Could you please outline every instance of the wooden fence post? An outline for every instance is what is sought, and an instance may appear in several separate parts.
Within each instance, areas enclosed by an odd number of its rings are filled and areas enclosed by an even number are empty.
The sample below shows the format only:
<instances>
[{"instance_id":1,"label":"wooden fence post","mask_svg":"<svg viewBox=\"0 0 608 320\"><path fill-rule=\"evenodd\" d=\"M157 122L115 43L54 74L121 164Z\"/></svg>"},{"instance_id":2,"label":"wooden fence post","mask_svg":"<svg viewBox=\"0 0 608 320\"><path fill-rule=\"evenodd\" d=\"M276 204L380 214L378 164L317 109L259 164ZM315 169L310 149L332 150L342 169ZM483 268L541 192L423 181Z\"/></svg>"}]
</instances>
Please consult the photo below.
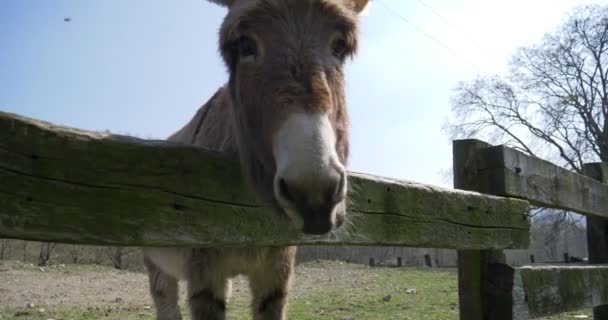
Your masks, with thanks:
<instances>
[{"instance_id":1,"label":"wooden fence post","mask_svg":"<svg viewBox=\"0 0 608 320\"><path fill-rule=\"evenodd\" d=\"M425 254L424 256L425 262L425 266L431 268L432 268L432 260L429 254Z\"/></svg>"},{"instance_id":2,"label":"wooden fence post","mask_svg":"<svg viewBox=\"0 0 608 320\"><path fill-rule=\"evenodd\" d=\"M458 250L459 299L460 320L512 320L511 308L512 304L509 281L512 277L514 269L505 264L506 259L502 250ZM491 147L490 144L477 140L458 140L453 142L453 156L454 188L465 190L490 193L478 177L480 171L478 159L478 154L481 150Z\"/></svg>"},{"instance_id":3,"label":"wooden fence post","mask_svg":"<svg viewBox=\"0 0 608 320\"><path fill-rule=\"evenodd\" d=\"M593 264L604 264L608 263L608 219L591 216L587 216L587 232L588 254L588 263ZM590 163L584 165L584 174L603 183L608 183L608 164L604 163ZM603 305L593 308L593 320L608 320L608 305Z\"/></svg>"}]
</instances>

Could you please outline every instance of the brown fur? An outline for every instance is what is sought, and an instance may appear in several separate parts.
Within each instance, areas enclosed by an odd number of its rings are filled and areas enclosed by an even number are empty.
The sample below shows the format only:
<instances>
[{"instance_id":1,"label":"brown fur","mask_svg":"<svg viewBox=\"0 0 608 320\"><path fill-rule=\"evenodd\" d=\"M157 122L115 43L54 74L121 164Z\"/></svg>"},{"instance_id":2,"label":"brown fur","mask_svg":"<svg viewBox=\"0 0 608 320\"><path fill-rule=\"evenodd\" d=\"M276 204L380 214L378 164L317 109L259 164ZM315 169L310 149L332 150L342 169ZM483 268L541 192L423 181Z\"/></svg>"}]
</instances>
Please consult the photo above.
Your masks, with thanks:
<instances>
[{"instance_id":1,"label":"brown fur","mask_svg":"<svg viewBox=\"0 0 608 320\"><path fill-rule=\"evenodd\" d=\"M195 144L219 151L239 154L244 172L262 199L278 206L274 199L272 182L276 167L272 152L273 135L287 116L295 112L312 113L322 111L327 113L336 135L336 149L340 162L346 163L348 156L348 118L345 104L342 62L332 56L330 46L337 33L342 33L346 44L345 57L355 53L357 17L353 8L359 12L367 1L332 0L237 0L233 1L220 1L231 7L221 29L220 36L221 53L230 72L230 82L215 94L196 114L188 124L168 139L172 141ZM240 273L249 276L253 297L252 309L254 320L285 320L287 296L294 268L295 247L275 248L145 249L145 262L149 271L151 293L156 303L158 320L180 319L177 303L177 279L188 279L189 299L193 320L225 319L225 302L229 294L229 278ZM236 43L243 34L255 38L260 53L254 62L239 63L234 52Z\"/></svg>"},{"instance_id":2,"label":"brown fur","mask_svg":"<svg viewBox=\"0 0 608 320\"><path fill-rule=\"evenodd\" d=\"M231 74L232 103L239 106L233 111L239 153L245 170L262 198L272 201L272 177L276 168L270 149L272 136L286 116L296 111L314 112L321 108L328 109L338 137L337 148L342 162L346 163L348 156L348 118L345 106L342 65L330 59L319 59L319 49L326 49L337 27L344 32L351 54L356 50L356 14L333 1L266 0L262 1L241 1L234 4L225 20L220 33L220 49ZM260 43L260 49L265 57L261 62L235 70L231 49L242 34L253 35ZM243 96L248 97L248 101L240 101Z\"/></svg>"}]
</instances>

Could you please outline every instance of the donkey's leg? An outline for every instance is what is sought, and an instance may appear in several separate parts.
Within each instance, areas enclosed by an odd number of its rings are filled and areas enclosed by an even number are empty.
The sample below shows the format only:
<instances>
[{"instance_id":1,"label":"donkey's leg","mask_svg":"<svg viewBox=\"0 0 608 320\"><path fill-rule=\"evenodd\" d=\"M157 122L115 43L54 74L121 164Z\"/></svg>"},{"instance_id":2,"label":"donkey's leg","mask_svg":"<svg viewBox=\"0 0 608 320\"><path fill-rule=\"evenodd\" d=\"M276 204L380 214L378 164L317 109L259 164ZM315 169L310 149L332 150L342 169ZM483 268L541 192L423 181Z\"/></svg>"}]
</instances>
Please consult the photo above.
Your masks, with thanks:
<instances>
[{"instance_id":1,"label":"donkey's leg","mask_svg":"<svg viewBox=\"0 0 608 320\"><path fill-rule=\"evenodd\" d=\"M290 288L291 282L293 275L295 260L296 247L287 247L283 248L275 248L269 249L268 256L253 270L249 273L249 281L253 296L252 310L254 320L286 320L286 315L287 295Z\"/></svg>"},{"instance_id":2,"label":"donkey's leg","mask_svg":"<svg viewBox=\"0 0 608 320\"><path fill-rule=\"evenodd\" d=\"M178 304L178 281L174 278L160 270L156 265L148 259L144 257L144 263L148 271L150 293L152 297L156 308L157 320L181 320L181 316Z\"/></svg>"},{"instance_id":3,"label":"donkey's leg","mask_svg":"<svg viewBox=\"0 0 608 320\"><path fill-rule=\"evenodd\" d=\"M230 293L230 287L228 278L218 262L211 258L215 254L207 254L206 250L200 250L195 254L193 259L189 266L188 281L188 286L189 302L192 320L225 320L226 300Z\"/></svg>"}]
</instances>

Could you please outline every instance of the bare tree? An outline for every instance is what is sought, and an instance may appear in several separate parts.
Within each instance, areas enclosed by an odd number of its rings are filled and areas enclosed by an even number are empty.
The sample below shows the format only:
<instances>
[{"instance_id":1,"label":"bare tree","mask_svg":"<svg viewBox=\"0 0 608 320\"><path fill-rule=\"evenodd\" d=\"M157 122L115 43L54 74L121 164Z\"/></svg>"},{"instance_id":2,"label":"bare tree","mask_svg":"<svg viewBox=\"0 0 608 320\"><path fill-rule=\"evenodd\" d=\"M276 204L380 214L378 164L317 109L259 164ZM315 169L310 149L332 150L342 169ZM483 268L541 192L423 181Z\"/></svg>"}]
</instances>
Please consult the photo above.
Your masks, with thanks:
<instances>
[{"instance_id":1,"label":"bare tree","mask_svg":"<svg viewBox=\"0 0 608 320\"><path fill-rule=\"evenodd\" d=\"M448 127L453 138L468 138L477 137L496 143L506 144L527 154L551 159L578 173L582 173L584 162L600 161L608 162L608 6L591 5L578 8L572 12L555 32L546 34L538 44L521 48L513 55L508 76L481 76L472 81L459 83L451 102L455 117ZM576 221L575 217L564 211L553 211L560 216L555 221L562 223Z\"/></svg>"},{"instance_id":2,"label":"bare tree","mask_svg":"<svg viewBox=\"0 0 608 320\"><path fill-rule=\"evenodd\" d=\"M123 261L124 252L122 247L113 247L111 248L107 248L107 254L110 259L112 262L114 268L120 270L124 268Z\"/></svg>"},{"instance_id":3,"label":"bare tree","mask_svg":"<svg viewBox=\"0 0 608 320\"><path fill-rule=\"evenodd\" d=\"M78 245L71 245L68 250L72 263L77 264L78 264L82 247Z\"/></svg>"},{"instance_id":4,"label":"bare tree","mask_svg":"<svg viewBox=\"0 0 608 320\"><path fill-rule=\"evenodd\" d=\"M546 34L539 44L519 49L512 58L509 77L484 76L470 82L460 83L451 102L456 119L449 125L453 138L481 137L496 142L504 143L531 155L537 155L541 152L550 151L545 156L553 157L575 172L582 173L582 164L591 161L608 161L608 6L592 5L576 9L555 32Z\"/></svg>"},{"instance_id":5,"label":"bare tree","mask_svg":"<svg viewBox=\"0 0 608 320\"><path fill-rule=\"evenodd\" d=\"M538 261L546 260L550 261L554 261L562 259L562 254L566 252L580 256L584 256L586 249L586 243L585 228L579 223L583 216L574 217L567 215L559 215L547 214L545 215L540 215L534 218L533 229L532 233L533 239L533 245L539 254ZM578 219L573 221L564 221L564 219Z\"/></svg>"},{"instance_id":6,"label":"bare tree","mask_svg":"<svg viewBox=\"0 0 608 320\"><path fill-rule=\"evenodd\" d=\"M48 265L56 246L56 243L52 243L44 242L40 244L40 249L38 261L38 266L44 266Z\"/></svg>"},{"instance_id":7,"label":"bare tree","mask_svg":"<svg viewBox=\"0 0 608 320\"><path fill-rule=\"evenodd\" d=\"M107 256L109 257L112 262L114 268L117 269L121 270L126 268L125 258L132 254L133 253L137 251L133 249L129 249L122 247L108 247L106 253L107 251Z\"/></svg>"},{"instance_id":8,"label":"bare tree","mask_svg":"<svg viewBox=\"0 0 608 320\"><path fill-rule=\"evenodd\" d=\"M570 216L567 215L545 215L538 217L538 221L535 224L537 230L536 234L539 235L540 240L543 245L542 247L546 255L549 259L554 260L558 258L558 241L567 224L565 220Z\"/></svg>"}]
</instances>

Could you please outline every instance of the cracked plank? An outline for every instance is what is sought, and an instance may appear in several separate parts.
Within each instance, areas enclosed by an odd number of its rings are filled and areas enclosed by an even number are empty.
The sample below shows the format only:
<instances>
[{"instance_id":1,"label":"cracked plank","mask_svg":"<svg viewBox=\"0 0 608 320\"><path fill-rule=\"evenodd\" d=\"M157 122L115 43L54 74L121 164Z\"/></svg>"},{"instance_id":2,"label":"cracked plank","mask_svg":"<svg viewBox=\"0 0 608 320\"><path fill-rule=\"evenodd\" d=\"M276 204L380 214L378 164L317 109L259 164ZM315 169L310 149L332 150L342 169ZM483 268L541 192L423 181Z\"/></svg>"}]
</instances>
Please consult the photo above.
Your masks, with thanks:
<instances>
[{"instance_id":1,"label":"cracked plank","mask_svg":"<svg viewBox=\"0 0 608 320\"><path fill-rule=\"evenodd\" d=\"M558 208L577 212L582 214L608 218L608 184L603 183L560 167L542 159L526 155L516 150L503 146L495 146L480 151L478 159L480 172L479 184L489 193L498 195L525 199L538 206ZM608 163L602 165L608 168Z\"/></svg>"},{"instance_id":2,"label":"cracked plank","mask_svg":"<svg viewBox=\"0 0 608 320\"><path fill-rule=\"evenodd\" d=\"M327 237L312 237L300 234L272 210L259 203L241 178L238 163L228 157L196 147L72 129L0 112L0 237L102 245L157 246L206 246L314 244L386 245L470 249L511 248L527 248L529 241L528 203L522 200L503 198L350 172L348 226Z\"/></svg>"}]
</instances>

